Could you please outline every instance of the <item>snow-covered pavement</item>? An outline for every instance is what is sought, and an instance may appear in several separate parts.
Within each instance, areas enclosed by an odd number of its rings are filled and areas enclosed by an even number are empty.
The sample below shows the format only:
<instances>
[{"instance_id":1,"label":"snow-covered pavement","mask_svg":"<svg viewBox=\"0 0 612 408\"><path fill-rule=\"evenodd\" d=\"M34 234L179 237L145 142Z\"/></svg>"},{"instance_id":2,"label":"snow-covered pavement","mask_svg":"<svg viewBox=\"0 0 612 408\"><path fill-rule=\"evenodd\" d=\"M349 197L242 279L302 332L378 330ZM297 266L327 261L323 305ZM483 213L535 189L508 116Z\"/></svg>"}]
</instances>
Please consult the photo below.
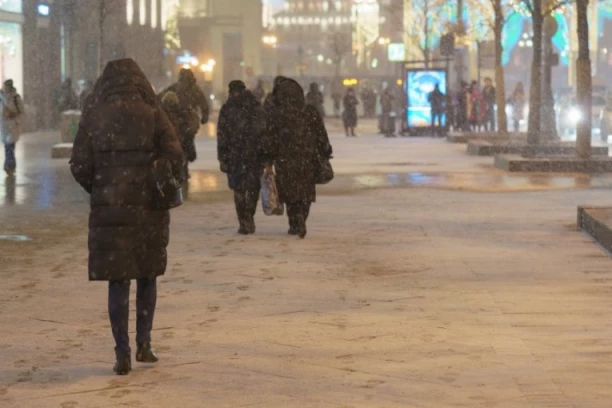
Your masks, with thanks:
<instances>
[{"instance_id":1,"label":"snow-covered pavement","mask_svg":"<svg viewBox=\"0 0 612 408\"><path fill-rule=\"evenodd\" d=\"M577 204L607 205L612 201L605 178L569 177L555 180L575 180L559 186L547 178L523 178L522 187L503 182L505 176L486 165L492 160L465 156L464 147L429 139L385 139L371 135L349 140L334 134L338 186L328 185L313 209L306 241L289 238L285 219L257 216L258 234L249 238L237 236L232 203L215 169L213 140L199 139L200 160L194 168L200 182L193 199L173 212L169 268L161 281L153 340L162 360L154 367L137 364L129 377L114 377L112 339L107 319L105 284L86 282L87 199L73 184L64 163L31 163L19 174L13 204L0 206L2 234L27 234L33 241L0 241L0 407L268 407L433 407L609 407L612 403L612 304L610 271L612 260L575 227ZM344 188L362 176L395 174L445 175L448 179L499 180L489 187L457 188L454 182L435 185L414 183L391 189L383 183L374 189ZM35 156L38 141L24 148Z\"/></svg>"}]
</instances>

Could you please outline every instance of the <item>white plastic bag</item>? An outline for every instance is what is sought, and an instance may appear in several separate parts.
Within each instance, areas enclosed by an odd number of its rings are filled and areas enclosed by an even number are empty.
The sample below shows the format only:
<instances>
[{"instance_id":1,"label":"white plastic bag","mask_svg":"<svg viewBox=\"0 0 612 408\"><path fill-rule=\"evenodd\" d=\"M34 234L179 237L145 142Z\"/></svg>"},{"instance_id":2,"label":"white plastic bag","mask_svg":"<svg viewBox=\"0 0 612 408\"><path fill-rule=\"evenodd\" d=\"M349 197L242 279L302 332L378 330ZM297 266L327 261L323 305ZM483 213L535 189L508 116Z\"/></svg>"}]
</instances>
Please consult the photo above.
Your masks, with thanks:
<instances>
[{"instance_id":1,"label":"white plastic bag","mask_svg":"<svg viewBox=\"0 0 612 408\"><path fill-rule=\"evenodd\" d=\"M277 187L276 188L275 176L273 172L265 171L261 178L261 197L262 207L265 215L271 216L272 215L283 215L284 211L284 205L279 202L279 197Z\"/></svg>"}]
</instances>

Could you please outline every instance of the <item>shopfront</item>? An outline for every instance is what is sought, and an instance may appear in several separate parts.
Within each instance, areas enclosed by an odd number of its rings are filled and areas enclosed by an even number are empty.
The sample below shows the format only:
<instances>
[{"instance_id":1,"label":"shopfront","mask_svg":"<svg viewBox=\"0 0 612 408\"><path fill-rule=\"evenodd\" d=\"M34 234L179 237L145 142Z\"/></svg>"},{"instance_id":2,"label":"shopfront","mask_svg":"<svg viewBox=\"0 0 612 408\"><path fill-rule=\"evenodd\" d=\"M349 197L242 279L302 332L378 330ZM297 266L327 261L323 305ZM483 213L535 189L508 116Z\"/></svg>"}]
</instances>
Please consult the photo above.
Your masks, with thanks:
<instances>
[{"instance_id":1,"label":"shopfront","mask_svg":"<svg viewBox=\"0 0 612 408\"><path fill-rule=\"evenodd\" d=\"M22 31L23 19L22 0L0 0L0 80L3 82L8 79L12 79L19 92L23 94L23 44Z\"/></svg>"}]
</instances>

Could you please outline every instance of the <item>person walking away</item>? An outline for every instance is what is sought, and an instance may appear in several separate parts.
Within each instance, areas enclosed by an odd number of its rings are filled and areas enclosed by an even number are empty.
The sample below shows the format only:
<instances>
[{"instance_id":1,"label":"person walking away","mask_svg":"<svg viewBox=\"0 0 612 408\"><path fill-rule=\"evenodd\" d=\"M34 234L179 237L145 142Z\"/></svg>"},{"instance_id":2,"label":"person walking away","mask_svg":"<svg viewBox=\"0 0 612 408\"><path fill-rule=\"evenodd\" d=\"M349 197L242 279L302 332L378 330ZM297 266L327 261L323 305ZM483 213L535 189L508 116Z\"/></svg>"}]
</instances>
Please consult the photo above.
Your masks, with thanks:
<instances>
[{"instance_id":1,"label":"person walking away","mask_svg":"<svg viewBox=\"0 0 612 408\"><path fill-rule=\"evenodd\" d=\"M137 283L136 314L136 361L146 363L158 362L158 358L151 346L151 333L156 305L156 278L166 271L170 219L168 211L152 209L153 181L152 170L155 164L172 172L176 178L180 176L183 154L178 138L165 112L159 108L153 88L135 61L128 59L109 61L98 81L81 120L74 144L70 165L74 178L90 195L89 236L88 240L89 254L88 272L90 281L108 281L108 310L115 343L116 362L114 368L117 375L127 375L131 370L131 351L128 333L130 280L135 279Z\"/></svg>"},{"instance_id":2,"label":"person walking away","mask_svg":"<svg viewBox=\"0 0 612 408\"><path fill-rule=\"evenodd\" d=\"M79 98L78 109L82 111L84 110L87 99L91 94L94 86L93 81L89 80L88 79L85 83L84 89L80 92Z\"/></svg>"},{"instance_id":3,"label":"person walking away","mask_svg":"<svg viewBox=\"0 0 612 408\"><path fill-rule=\"evenodd\" d=\"M195 145L195 138L200 129L200 125L206 124L209 119L209 107L206 95L199 87L194 74L190 69L180 69L178 81L162 92L159 97L161 101L166 92L175 92L178 96L182 111L181 115L188 119L184 129L183 140L183 144L185 148L185 156L189 162L194 162L197 158L197 153ZM187 178L190 177L187 166Z\"/></svg>"},{"instance_id":4,"label":"person walking away","mask_svg":"<svg viewBox=\"0 0 612 408\"><path fill-rule=\"evenodd\" d=\"M512 116L514 132L520 132L520 122L524 119L523 115L526 102L526 97L523 84L521 81L515 87L509 99L509 103L513 108Z\"/></svg>"},{"instance_id":5,"label":"person walking away","mask_svg":"<svg viewBox=\"0 0 612 408\"><path fill-rule=\"evenodd\" d=\"M72 86L72 80L68 77L62 84L60 88L57 93L56 102L57 113L59 118L63 112L74 110L78 108L78 99L75 91Z\"/></svg>"},{"instance_id":6,"label":"person walking away","mask_svg":"<svg viewBox=\"0 0 612 408\"><path fill-rule=\"evenodd\" d=\"M469 131L469 123L468 119L469 115L469 93L468 86L466 82L462 81L457 95L457 99L456 120L457 130L464 131Z\"/></svg>"},{"instance_id":7,"label":"person walking away","mask_svg":"<svg viewBox=\"0 0 612 408\"><path fill-rule=\"evenodd\" d=\"M264 100L263 109L264 107L264 112L271 112L273 109L275 105L274 100L274 96L273 91L269 93L268 94ZM274 89L282 82L287 79L286 77L282 76L276 76L273 82L273 89Z\"/></svg>"},{"instance_id":8,"label":"person walking away","mask_svg":"<svg viewBox=\"0 0 612 408\"><path fill-rule=\"evenodd\" d=\"M253 95L256 99L259 104L262 104L266 95L263 85L263 81L262 80L258 80L256 87L253 89L252 93Z\"/></svg>"},{"instance_id":9,"label":"person walking away","mask_svg":"<svg viewBox=\"0 0 612 408\"><path fill-rule=\"evenodd\" d=\"M432 136L438 135L440 134L440 130L444 124L443 123L443 117L445 109L446 97L440 90L439 84L436 84L433 91L429 93L428 100L430 104L431 112L431 124Z\"/></svg>"},{"instance_id":10,"label":"person walking away","mask_svg":"<svg viewBox=\"0 0 612 408\"><path fill-rule=\"evenodd\" d=\"M343 102L344 107L343 118L344 125L345 131L347 137L351 136L356 137L355 130L357 124L358 119L357 110L357 106L359 103L356 96L355 92L353 88L348 88L345 96Z\"/></svg>"},{"instance_id":11,"label":"person walking away","mask_svg":"<svg viewBox=\"0 0 612 408\"><path fill-rule=\"evenodd\" d=\"M13 80L9 79L4 82L0 94L0 108L1 120L0 131L5 153L4 170L8 176L13 176L16 169L16 157L15 153L16 145L19 140L21 131L21 119L25 112L23 102L21 97L14 86Z\"/></svg>"},{"instance_id":12,"label":"person walking away","mask_svg":"<svg viewBox=\"0 0 612 408\"><path fill-rule=\"evenodd\" d=\"M315 108L310 105L306 105L303 90L294 79L285 79L274 88L274 108L266 114L266 129L262 149L263 158L266 165L266 171L270 172L275 169L280 202L286 205L290 228L288 233L303 238L307 235L306 222L310 213L311 204L316 201L316 173L318 160L331 158L332 150L324 123Z\"/></svg>"},{"instance_id":13,"label":"person walking away","mask_svg":"<svg viewBox=\"0 0 612 408\"><path fill-rule=\"evenodd\" d=\"M343 97L342 94L342 85L336 81L333 86L332 93L331 97L333 102L335 116L340 119L341 109L341 102Z\"/></svg>"},{"instance_id":14,"label":"person walking away","mask_svg":"<svg viewBox=\"0 0 612 408\"><path fill-rule=\"evenodd\" d=\"M478 88L478 83L475 81L473 81L470 86L468 104L469 116L469 120L470 126L472 131L479 131L484 121L484 105L482 95Z\"/></svg>"},{"instance_id":15,"label":"person walking away","mask_svg":"<svg viewBox=\"0 0 612 408\"><path fill-rule=\"evenodd\" d=\"M393 102L394 98L388 86L383 90L383 91L380 97L380 102L382 111L381 114L381 129L385 137L393 137L395 132L395 127L394 118L392 117L393 107Z\"/></svg>"},{"instance_id":16,"label":"person walking away","mask_svg":"<svg viewBox=\"0 0 612 408\"><path fill-rule=\"evenodd\" d=\"M364 89L361 94L361 98L363 103L364 111L364 116L368 118L375 117L376 103L376 96L373 90L366 85Z\"/></svg>"},{"instance_id":17,"label":"person walking away","mask_svg":"<svg viewBox=\"0 0 612 408\"><path fill-rule=\"evenodd\" d=\"M485 131L491 132L495 132L495 114L496 94L496 90L492 83L492 79L487 77L485 80L485 85L482 94L484 106L484 125Z\"/></svg>"},{"instance_id":18,"label":"person walking away","mask_svg":"<svg viewBox=\"0 0 612 408\"><path fill-rule=\"evenodd\" d=\"M309 92L306 95L306 104L313 106L319 114L321 118L325 118L324 99L323 95L321 92L317 83L311 83Z\"/></svg>"},{"instance_id":19,"label":"person walking away","mask_svg":"<svg viewBox=\"0 0 612 408\"><path fill-rule=\"evenodd\" d=\"M239 223L238 233L244 235L254 234L256 229L254 219L260 192L260 180L263 173L264 166L260 151L261 137L265 127L265 122L262 106L251 92L246 90L245 84L241 81L232 81L229 85L229 98L220 111L217 128L217 148L221 171L227 174L229 188L234 191L234 198L236 211Z\"/></svg>"},{"instance_id":20,"label":"person walking away","mask_svg":"<svg viewBox=\"0 0 612 408\"><path fill-rule=\"evenodd\" d=\"M188 140L186 140L188 136L189 117L185 117L185 113L183 109L181 109L181 105L177 94L173 92L166 92L162 98L161 105L173 126L173 127L178 138L184 153L187 147ZM184 156L182 166L181 176L179 180L181 184L185 183L188 179L188 170L187 166L188 160L186 156Z\"/></svg>"}]
</instances>

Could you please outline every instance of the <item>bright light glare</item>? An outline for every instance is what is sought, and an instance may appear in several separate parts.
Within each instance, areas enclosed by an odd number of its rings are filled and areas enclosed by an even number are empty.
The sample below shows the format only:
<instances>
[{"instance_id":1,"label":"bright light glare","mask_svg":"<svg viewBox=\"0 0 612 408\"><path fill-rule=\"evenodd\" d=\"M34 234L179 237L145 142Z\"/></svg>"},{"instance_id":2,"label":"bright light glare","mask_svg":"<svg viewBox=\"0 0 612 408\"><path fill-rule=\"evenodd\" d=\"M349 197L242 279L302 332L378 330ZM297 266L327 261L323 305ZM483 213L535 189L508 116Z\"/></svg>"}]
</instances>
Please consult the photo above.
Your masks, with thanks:
<instances>
[{"instance_id":1,"label":"bright light glare","mask_svg":"<svg viewBox=\"0 0 612 408\"><path fill-rule=\"evenodd\" d=\"M581 121L582 119L582 114L579 109L574 107L575 108L571 108L568 113L568 116L571 122L575 124Z\"/></svg>"}]
</instances>

